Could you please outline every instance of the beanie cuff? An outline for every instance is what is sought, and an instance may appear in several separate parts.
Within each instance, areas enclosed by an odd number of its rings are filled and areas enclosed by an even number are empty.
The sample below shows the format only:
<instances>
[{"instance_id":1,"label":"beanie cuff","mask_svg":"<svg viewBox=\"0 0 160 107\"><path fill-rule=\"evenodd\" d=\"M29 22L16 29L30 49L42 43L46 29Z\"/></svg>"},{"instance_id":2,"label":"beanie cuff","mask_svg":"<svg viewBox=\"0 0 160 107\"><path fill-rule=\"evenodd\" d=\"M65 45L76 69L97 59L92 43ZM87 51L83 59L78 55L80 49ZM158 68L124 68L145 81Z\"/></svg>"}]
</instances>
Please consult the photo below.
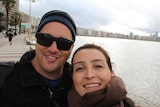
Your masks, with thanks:
<instances>
[{"instance_id":1,"label":"beanie cuff","mask_svg":"<svg viewBox=\"0 0 160 107\"><path fill-rule=\"evenodd\" d=\"M45 18L39 25L37 31L38 32L41 30L44 25L50 22L58 22L62 23L67 26L70 30L72 34L72 35L74 42L75 40L76 33L74 28L71 22L66 18L62 16L54 14L55 15L51 15Z\"/></svg>"}]
</instances>

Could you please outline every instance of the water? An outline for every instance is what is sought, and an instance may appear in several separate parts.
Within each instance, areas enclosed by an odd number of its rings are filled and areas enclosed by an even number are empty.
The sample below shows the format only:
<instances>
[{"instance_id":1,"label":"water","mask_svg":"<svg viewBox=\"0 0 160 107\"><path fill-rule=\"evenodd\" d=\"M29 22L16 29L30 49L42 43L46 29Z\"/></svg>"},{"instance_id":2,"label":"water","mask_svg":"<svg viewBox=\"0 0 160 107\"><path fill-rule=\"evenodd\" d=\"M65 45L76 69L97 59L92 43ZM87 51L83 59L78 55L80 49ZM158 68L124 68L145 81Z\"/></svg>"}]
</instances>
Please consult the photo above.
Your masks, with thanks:
<instances>
[{"instance_id":1,"label":"water","mask_svg":"<svg viewBox=\"0 0 160 107\"><path fill-rule=\"evenodd\" d=\"M91 37L77 36L76 42L75 45L73 52L78 47L86 43L93 43L102 46L109 54L113 63L113 68L116 74L117 75L123 78L124 82L125 82L128 93L128 96L132 98L136 103L136 105L138 105L142 107L160 107L160 77L159 79L160 73L160 42L142 41L135 40L121 39L108 38L100 37Z\"/></svg>"}]
</instances>

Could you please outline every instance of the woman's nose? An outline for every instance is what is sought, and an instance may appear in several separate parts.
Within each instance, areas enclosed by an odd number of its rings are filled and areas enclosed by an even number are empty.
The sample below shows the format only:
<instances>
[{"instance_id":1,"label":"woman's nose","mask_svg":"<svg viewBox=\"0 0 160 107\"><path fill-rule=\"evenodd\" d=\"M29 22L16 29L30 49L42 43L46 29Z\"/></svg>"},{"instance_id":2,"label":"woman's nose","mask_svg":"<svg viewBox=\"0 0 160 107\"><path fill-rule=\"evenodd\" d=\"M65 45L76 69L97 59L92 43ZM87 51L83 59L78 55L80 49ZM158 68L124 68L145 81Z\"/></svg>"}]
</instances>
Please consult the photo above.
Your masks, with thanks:
<instances>
[{"instance_id":1,"label":"woman's nose","mask_svg":"<svg viewBox=\"0 0 160 107\"><path fill-rule=\"evenodd\" d=\"M94 78L95 77L95 73L93 69L89 68L86 70L85 77L88 78Z\"/></svg>"}]
</instances>

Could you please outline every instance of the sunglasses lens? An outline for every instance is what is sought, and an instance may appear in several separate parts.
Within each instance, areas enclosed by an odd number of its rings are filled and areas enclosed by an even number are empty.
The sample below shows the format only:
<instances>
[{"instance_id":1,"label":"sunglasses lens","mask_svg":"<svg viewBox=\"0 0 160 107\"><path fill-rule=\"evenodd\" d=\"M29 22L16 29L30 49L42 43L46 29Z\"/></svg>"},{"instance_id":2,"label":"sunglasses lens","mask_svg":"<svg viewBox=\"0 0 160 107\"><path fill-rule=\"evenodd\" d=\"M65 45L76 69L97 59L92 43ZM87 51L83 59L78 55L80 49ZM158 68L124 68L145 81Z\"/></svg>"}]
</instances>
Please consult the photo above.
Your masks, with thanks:
<instances>
[{"instance_id":1,"label":"sunglasses lens","mask_svg":"<svg viewBox=\"0 0 160 107\"><path fill-rule=\"evenodd\" d=\"M56 40L57 46L57 48L61 50L69 50L70 49L72 44L73 44L73 42L69 40L61 38L59 38Z\"/></svg>"},{"instance_id":2,"label":"sunglasses lens","mask_svg":"<svg viewBox=\"0 0 160 107\"><path fill-rule=\"evenodd\" d=\"M49 35L45 34L38 33L36 34L37 42L41 45L46 46L50 46L52 43L53 42L51 37Z\"/></svg>"},{"instance_id":3,"label":"sunglasses lens","mask_svg":"<svg viewBox=\"0 0 160 107\"><path fill-rule=\"evenodd\" d=\"M62 38L56 38L48 34L40 33L39 32L36 34L37 42L41 45L45 46L49 46L54 42L52 41L56 41L57 47L59 50L69 50L74 42L70 40Z\"/></svg>"}]
</instances>

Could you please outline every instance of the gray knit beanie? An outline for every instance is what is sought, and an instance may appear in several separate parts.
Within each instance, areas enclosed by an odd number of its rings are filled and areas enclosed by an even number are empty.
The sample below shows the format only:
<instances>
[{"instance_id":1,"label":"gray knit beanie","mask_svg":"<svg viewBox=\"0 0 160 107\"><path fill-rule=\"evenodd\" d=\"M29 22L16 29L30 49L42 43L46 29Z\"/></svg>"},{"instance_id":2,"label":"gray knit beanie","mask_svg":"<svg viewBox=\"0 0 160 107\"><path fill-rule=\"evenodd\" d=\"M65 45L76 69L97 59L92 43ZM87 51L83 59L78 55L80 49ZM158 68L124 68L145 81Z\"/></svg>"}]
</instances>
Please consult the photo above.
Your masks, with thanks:
<instances>
[{"instance_id":1,"label":"gray knit beanie","mask_svg":"<svg viewBox=\"0 0 160 107\"><path fill-rule=\"evenodd\" d=\"M76 26L73 20L70 15L63 11L57 10L52 10L54 11L50 11L44 14L43 17L42 17L37 29L37 32L41 32L40 31L43 27L43 26L49 22L59 22L65 24L70 30L72 34L73 39L75 42L76 30Z\"/></svg>"}]
</instances>

